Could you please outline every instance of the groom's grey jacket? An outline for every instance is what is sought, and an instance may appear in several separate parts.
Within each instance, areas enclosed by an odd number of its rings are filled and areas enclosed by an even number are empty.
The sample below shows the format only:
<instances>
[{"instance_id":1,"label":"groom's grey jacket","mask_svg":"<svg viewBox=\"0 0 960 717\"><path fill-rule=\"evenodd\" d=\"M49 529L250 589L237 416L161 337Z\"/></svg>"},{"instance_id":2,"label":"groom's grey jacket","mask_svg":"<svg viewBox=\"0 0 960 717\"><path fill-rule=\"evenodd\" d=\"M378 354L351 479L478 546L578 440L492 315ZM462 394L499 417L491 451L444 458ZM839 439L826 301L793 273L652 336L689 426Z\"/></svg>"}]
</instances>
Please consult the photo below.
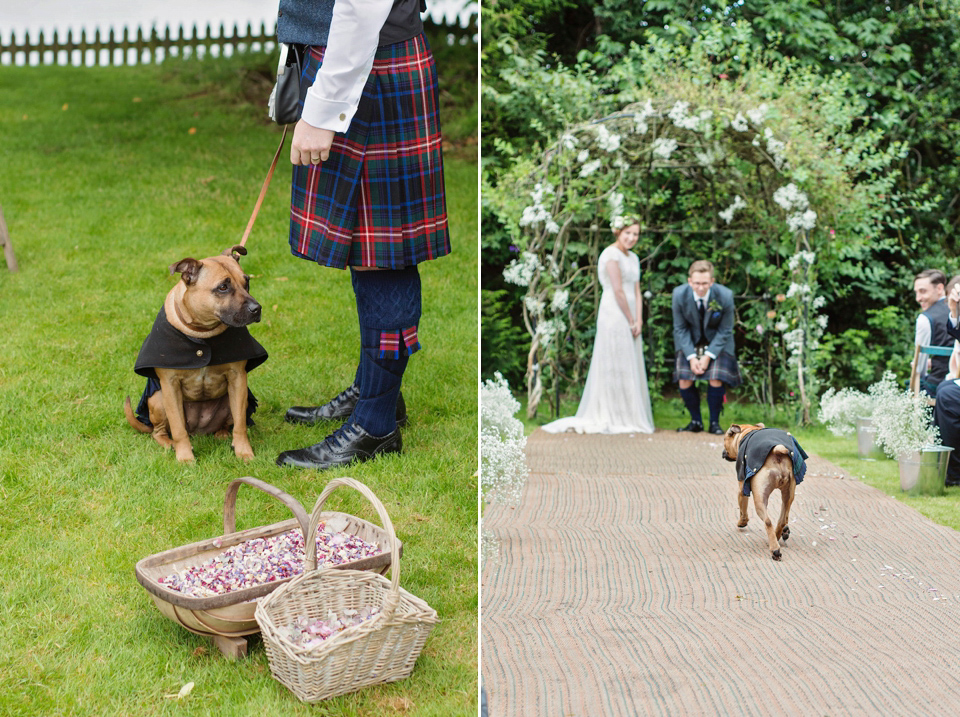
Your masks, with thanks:
<instances>
[{"instance_id":1,"label":"groom's grey jacket","mask_svg":"<svg viewBox=\"0 0 960 717\"><path fill-rule=\"evenodd\" d=\"M735 357L735 349L733 332L734 324L734 309L733 292L725 286L714 283L709 292L708 307L705 318L705 335L701 338L700 317L696 304L694 292L688 283L675 288L672 295L672 304L675 350L687 358L696 352L696 344L706 343L706 352L717 358L723 351ZM710 311L709 304L719 303L719 309Z\"/></svg>"}]
</instances>

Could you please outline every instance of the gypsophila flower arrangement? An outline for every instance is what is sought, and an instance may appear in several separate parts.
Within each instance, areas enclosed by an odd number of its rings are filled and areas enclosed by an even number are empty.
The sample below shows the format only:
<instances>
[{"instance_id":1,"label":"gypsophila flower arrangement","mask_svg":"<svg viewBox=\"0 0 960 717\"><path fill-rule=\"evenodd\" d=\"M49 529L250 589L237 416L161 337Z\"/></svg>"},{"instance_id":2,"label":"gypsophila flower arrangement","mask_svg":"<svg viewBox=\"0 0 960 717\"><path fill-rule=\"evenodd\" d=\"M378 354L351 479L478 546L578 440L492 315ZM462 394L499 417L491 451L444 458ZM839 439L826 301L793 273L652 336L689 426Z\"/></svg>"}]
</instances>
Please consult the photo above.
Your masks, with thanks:
<instances>
[{"instance_id":1,"label":"gypsophila flower arrangement","mask_svg":"<svg viewBox=\"0 0 960 717\"><path fill-rule=\"evenodd\" d=\"M484 500L512 506L518 506L528 470L525 460L525 438L522 422L514 416L521 407L510 391L507 381L497 372L494 380L483 381L480 392L481 410L481 428L480 451L481 456L480 483ZM484 563L497 562L499 558L499 544L494 536L484 531L481 535L481 558Z\"/></svg>"},{"instance_id":2,"label":"gypsophila flower arrangement","mask_svg":"<svg viewBox=\"0 0 960 717\"><path fill-rule=\"evenodd\" d=\"M481 439L480 444L481 472L480 481L485 501L511 505L518 505L528 470L525 460L525 448L526 438L523 432L523 423L514 416L521 407L510 391L507 381L497 372L494 380L483 381L480 394L481 408Z\"/></svg>"},{"instance_id":3,"label":"gypsophila flower arrangement","mask_svg":"<svg viewBox=\"0 0 960 717\"><path fill-rule=\"evenodd\" d=\"M933 421L931 408L922 397L900 387L893 373L888 371L884 373L882 380L869 387L868 391L873 401L874 407L872 417L876 430L876 442L890 458L898 459L905 455L920 451L924 446L940 444L939 432Z\"/></svg>"},{"instance_id":4,"label":"gypsophila flower arrangement","mask_svg":"<svg viewBox=\"0 0 960 717\"><path fill-rule=\"evenodd\" d=\"M873 396L851 388L845 388L839 391L831 387L821 397L818 417L820 422L825 424L832 434L836 436L848 435L856 430L856 419L861 418L870 418L873 412Z\"/></svg>"}]
</instances>

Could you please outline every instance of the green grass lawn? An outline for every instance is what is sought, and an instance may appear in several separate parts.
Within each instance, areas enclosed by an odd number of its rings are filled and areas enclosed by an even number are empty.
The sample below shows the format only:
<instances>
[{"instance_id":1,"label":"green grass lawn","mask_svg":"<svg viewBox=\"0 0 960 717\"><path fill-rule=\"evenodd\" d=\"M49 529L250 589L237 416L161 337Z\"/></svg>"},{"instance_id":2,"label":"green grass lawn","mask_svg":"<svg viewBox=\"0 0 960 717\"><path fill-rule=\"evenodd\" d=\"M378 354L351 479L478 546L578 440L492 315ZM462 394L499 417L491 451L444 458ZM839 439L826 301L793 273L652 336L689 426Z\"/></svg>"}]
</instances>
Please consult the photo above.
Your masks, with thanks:
<instances>
[{"instance_id":1,"label":"green grass lawn","mask_svg":"<svg viewBox=\"0 0 960 717\"><path fill-rule=\"evenodd\" d=\"M875 461L861 460L858 455L855 435L840 437L832 435L825 427L818 425L799 428L795 425L795 415L785 410L772 411L764 406L733 400L725 407L720 424L725 428L735 420L742 423L759 423L788 430L795 435L807 453L820 455L865 483L903 502L938 524L960 530L960 487L948 487L944 496L911 495L900 490L898 463L893 460L883 459ZM686 424L689 418L679 398L667 398L653 401L654 421L658 429L673 430ZM553 419L548 405L541 404L538 417L527 419L525 413L525 395L518 398L524 406L517 415L524 423L527 434ZM563 401L560 416L575 415L578 401ZM706 412L705 402L701 409Z\"/></svg>"},{"instance_id":2,"label":"green grass lawn","mask_svg":"<svg viewBox=\"0 0 960 717\"><path fill-rule=\"evenodd\" d=\"M327 430L285 424L282 417L288 405L324 401L351 383L359 354L356 316L348 272L322 268L291 256L286 240L290 165L282 162L247 247L244 265L264 318L250 330L271 355L249 378L260 405L250 437L257 457L247 465L236 459L226 440L194 438L195 465L180 465L148 436L134 432L122 417L123 397L138 398L144 381L132 372L137 352L176 277L166 267L184 257L206 257L238 243L281 134L263 118L242 62L189 64L177 72L157 67L110 69L0 67L0 198L21 271L0 270L0 346L0 578L1 583L0 714L420 715L441 717L476 714L477 638L476 452L477 426L477 168L475 152L453 153L446 166L453 255L423 266L424 314L419 333L424 349L412 357L403 386L411 423L403 432L404 454L324 474L276 467L278 452L318 442ZM363 481L381 498L404 545L400 584L436 609L440 618L410 679L306 707L270 676L263 644L253 639L247 659L228 663L204 637L192 634L161 615L134 577L134 564L148 555L221 534L224 491L233 477L253 475L286 490L309 508L332 475L348 475ZM238 530L288 519L286 508L256 490L242 489L238 501ZM378 520L363 498L340 488L329 507ZM188 681L196 686L184 700L171 699Z\"/></svg>"}]
</instances>

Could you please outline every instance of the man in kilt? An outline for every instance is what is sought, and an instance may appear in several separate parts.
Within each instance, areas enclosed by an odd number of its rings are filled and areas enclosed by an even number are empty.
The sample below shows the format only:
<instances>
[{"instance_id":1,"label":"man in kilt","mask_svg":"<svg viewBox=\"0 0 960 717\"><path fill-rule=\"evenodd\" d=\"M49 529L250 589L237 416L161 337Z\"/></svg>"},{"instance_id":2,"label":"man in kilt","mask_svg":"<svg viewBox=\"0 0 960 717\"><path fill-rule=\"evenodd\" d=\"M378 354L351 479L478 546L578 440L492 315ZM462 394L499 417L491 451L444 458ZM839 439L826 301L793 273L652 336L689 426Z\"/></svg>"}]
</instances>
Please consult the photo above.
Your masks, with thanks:
<instances>
[{"instance_id":1,"label":"man in kilt","mask_svg":"<svg viewBox=\"0 0 960 717\"><path fill-rule=\"evenodd\" d=\"M400 426L406 422L406 410L399 390L409 355L419 350L418 328L421 312L421 287L417 265L450 253L445 200L436 68L421 25L421 0L281 0L278 15L278 41L302 46L305 51L301 80L302 115L294 130L291 152L293 171L290 240L292 254L325 266L351 270L360 329L361 353L353 384L322 406L294 406L286 413L286 421L310 425L323 421L346 419L344 424L318 444L281 453L277 464L322 469L401 450Z\"/></svg>"},{"instance_id":2,"label":"man in kilt","mask_svg":"<svg viewBox=\"0 0 960 717\"><path fill-rule=\"evenodd\" d=\"M735 387L742 383L736 358L733 333L734 321L734 304L732 290L714 282L712 263L700 259L689 267L687 283L676 288L672 295L672 305L676 359L674 378L678 383L681 396L690 415L690 422L677 431L699 432L703 430L699 391L695 382L699 380L707 380L707 401L710 417L708 432L721 436L725 431L719 426L719 418L724 403L726 386Z\"/></svg>"}]
</instances>

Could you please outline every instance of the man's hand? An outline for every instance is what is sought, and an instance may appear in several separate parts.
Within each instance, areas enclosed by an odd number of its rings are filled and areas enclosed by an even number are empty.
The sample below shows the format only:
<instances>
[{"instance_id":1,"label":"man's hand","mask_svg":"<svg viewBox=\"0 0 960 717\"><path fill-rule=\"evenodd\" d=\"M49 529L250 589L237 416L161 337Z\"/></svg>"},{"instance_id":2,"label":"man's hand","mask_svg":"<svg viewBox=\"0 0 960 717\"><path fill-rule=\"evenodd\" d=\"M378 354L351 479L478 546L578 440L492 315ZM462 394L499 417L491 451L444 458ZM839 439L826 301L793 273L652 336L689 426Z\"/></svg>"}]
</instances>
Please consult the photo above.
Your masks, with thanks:
<instances>
[{"instance_id":1,"label":"man's hand","mask_svg":"<svg viewBox=\"0 0 960 717\"><path fill-rule=\"evenodd\" d=\"M301 119L296 124L291 145L291 162L295 165L315 165L328 159L331 146L335 135L334 131L313 127Z\"/></svg>"},{"instance_id":2,"label":"man's hand","mask_svg":"<svg viewBox=\"0 0 960 717\"><path fill-rule=\"evenodd\" d=\"M690 363L691 369L695 375L703 375L707 370L710 364L711 360L709 356L705 355L699 358L694 358Z\"/></svg>"},{"instance_id":3,"label":"man's hand","mask_svg":"<svg viewBox=\"0 0 960 717\"><path fill-rule=\"evenodd\" d=\"M959 285L954 286L948 298L949 309L951 317L957 318L958 314L958 305L960 305L960 283Z\"/></svg>"}]
</instances>

